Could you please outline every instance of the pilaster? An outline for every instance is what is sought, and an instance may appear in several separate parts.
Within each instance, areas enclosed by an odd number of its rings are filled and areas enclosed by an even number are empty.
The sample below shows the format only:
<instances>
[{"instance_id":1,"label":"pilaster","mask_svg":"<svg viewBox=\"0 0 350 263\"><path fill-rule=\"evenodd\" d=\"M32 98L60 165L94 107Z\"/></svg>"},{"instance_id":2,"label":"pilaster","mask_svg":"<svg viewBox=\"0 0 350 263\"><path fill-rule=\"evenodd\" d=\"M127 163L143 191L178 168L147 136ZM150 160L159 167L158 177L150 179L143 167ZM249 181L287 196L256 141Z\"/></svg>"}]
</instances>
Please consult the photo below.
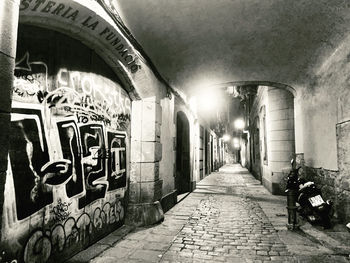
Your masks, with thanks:
<instances>
[{"instance_id":1,"label":"pilaster","mask_svg":"<svg viewBox=\"0 0 350 263\"><path fill-rule=\"evenodd\" d=\"M8 149L9 147L8 143L9 139L10 125L11 97L15 64L17 32L19 13L19 0L2 0L0 3L0 85L1 89L0 94L0 124L2 128L0 135L0 145L1 149L0 154L0 228L2 224L2 211L4 199L4 189L6 177ZM1 239L1 230L0 232L0 241Z\"/></svg>"},{"instance_id":2,"label":"pilaster","mask_svg":"<svg viewBox=\"0 0 350 263\"><path fill-rule=\"evenodd\" d=\"M160 142L161 124L161 115L162 113L160 104L155 100L140 100L133 101L132 110L131 137L131 163L130 182L129 201L127 219L127 223L140 226L143 225L153 224L165 218L159 202L162 196L162 181L159 177L159 162L162 157L162 146Z\"/></svg>"}]
</instances>

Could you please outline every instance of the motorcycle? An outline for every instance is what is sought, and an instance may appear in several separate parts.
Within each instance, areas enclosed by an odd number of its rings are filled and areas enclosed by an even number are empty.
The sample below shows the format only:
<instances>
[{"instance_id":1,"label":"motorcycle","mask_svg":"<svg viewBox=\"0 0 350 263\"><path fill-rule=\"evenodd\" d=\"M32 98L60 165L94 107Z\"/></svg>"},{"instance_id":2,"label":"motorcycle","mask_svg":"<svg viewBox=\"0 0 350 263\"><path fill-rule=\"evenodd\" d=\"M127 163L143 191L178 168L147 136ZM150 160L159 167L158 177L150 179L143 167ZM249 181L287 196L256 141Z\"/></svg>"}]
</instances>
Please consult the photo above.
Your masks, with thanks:
<instances>
[{"instance_id":1,"label":"motorcycle","mask_svg":"<svg viewBox=\"0 0 350 263\"><path fill-rule=\"evenodd\" d=\"M291 162L292 166L292 170L288 176L287 187L286 186L288 192L290 188L297 190L297 197L296 201L299 205L298 210L299 214L312 224L318 224L323 225L324 228L331 228L331 215L333 210L332 207L332 201L328 200L325 201L322 196L321 190L316 186L314 182L308 181L298 176L300 167L298 168L295 167L295 162L293 159Z\"/></svg>"}]
</instances>

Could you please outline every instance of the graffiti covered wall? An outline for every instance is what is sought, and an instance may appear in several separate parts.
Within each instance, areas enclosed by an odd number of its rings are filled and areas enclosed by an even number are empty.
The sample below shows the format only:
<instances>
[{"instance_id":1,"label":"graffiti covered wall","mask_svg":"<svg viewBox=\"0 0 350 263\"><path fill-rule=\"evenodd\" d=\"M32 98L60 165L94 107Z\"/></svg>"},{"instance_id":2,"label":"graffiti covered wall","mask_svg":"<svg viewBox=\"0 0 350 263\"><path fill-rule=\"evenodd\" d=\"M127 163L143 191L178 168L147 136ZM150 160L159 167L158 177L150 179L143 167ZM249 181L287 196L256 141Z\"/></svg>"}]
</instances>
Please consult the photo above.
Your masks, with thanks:
<instances>
[{"instance_id":1,"label":"graffiti covered wall","mask_svg":"<svg viewBox=\"0 0 350 263\"><path fill-rule=\"evenodd\" d=\"M124 195L127 189L131 103L127 93L120 85L118 79L103 61L91 50L79 42L57 32L26 26L20 26L12 101L10 146L3 212L2 238L0 245L0 262L60 262L123 224L125 205Z\"/></svg>"}]
</instances>

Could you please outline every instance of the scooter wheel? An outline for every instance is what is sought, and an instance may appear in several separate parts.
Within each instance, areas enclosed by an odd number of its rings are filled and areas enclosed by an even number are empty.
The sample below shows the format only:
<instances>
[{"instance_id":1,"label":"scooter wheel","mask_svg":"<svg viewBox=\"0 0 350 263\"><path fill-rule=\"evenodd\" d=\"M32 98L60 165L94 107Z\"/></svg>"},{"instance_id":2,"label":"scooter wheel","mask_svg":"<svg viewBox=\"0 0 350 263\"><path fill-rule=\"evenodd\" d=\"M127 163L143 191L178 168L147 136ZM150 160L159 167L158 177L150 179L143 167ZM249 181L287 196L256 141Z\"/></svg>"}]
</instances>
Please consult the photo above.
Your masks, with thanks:
<instances>
[{"instance_id":1,"label":"scooter wheel","mask_svg":"<svg viewBox=\"0 0 350 263\"><path fill-rule=\"evenodd\" d=\"M324 228L324 229L328 229L331 228L331 221L329 216L327 215L328 216L323 216L322 219L322 224Z\"/></svg>"}]
</instances>

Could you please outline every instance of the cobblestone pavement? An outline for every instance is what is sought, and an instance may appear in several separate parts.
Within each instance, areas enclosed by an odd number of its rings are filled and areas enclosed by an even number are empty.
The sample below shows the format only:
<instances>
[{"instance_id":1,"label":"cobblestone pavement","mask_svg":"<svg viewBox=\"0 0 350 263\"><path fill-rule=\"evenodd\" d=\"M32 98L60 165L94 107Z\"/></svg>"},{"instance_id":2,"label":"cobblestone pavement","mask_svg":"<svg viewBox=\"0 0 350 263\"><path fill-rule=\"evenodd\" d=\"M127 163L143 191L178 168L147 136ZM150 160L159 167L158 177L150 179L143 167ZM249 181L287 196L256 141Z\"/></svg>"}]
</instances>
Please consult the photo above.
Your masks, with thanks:
<instances>
[{"instance_id":1,"label":"cobblestone pavement","mask_svg":"<svg viewBox=\"0 0 350 263\"><path fill-rule=\"evenodd\" d=\"M241 262L243 258L248 262L260 262L266 260L282 260L292 259L283 242L281 242L275 230L257 203L252 202L245 197L208 195L205 199L202 199L198 207L187 223L176 237L169 249L162 257L162 262L174 262L209 261L216 262L220 261L227 262Z\"/></svg>"},{"instance_id":2,"label":"cobblestone pavement","mask_svg":"<svg viewBox=\"0 0 350 263\"><path fill-rule=\"evenodd\" d=\"M315 240L311 240L298 233L287 231L285 226L287 221L285 205L285 197L273 196L243 168L238 165L225 165L218 173L213 173L197 184L197 189L165 214L165 220L160 224L146 228L139 228L120 239L115 238L117 234L113 233L70 260L71 263L84 262L103 263L118 262L241 262L348 262L348 254L335 254L334 250L326 247ZM96 256L92 256L92 250Z\"/></svg>"},{"instance_id":3,"label":"cobblestone pavement","mask_svg":"<svg viewBox=\"0 0 350 263\"><path fill-rule=\"evenodd\" d=\"M245 171L236 166L235 172L241 173L232 173L232 169L228 169L227 173L216 173L202 181L199 185L197 190L192 194L201 199L196 209L182 229L175 238L172 244L168 250L162 257L162 262L240 262L287 261L293 261L294 259L287 249L285 245L279 238L274 228L257 202L250 199L247 195L246 189L247 180L242 176Z\"/></svg>"}]
</instances>

